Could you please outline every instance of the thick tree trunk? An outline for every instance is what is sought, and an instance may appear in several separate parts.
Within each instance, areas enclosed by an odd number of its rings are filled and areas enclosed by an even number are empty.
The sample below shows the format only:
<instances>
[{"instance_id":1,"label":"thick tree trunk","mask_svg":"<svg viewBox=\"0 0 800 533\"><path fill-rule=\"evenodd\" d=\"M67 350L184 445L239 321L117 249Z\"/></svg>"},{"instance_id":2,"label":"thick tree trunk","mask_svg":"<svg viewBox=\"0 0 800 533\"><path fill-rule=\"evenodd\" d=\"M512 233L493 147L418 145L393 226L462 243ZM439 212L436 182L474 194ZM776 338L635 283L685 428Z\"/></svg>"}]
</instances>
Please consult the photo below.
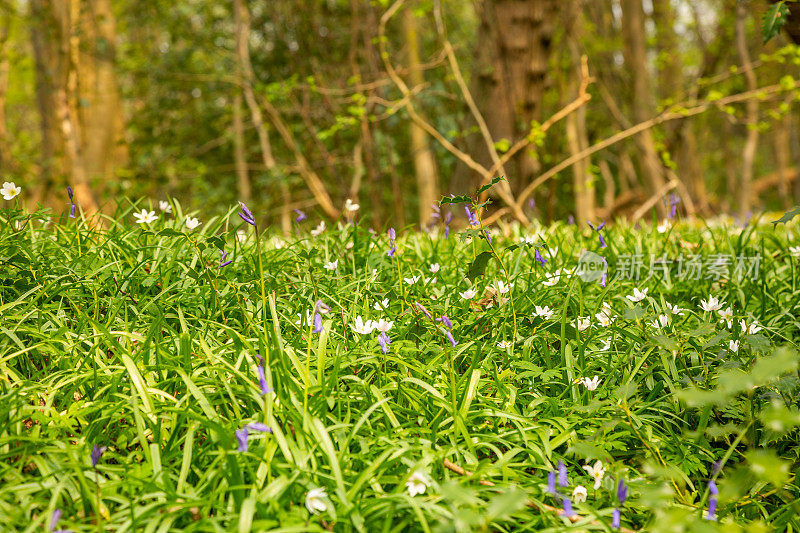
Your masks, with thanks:
<instances>
[{"instance_id":1,"label":"thick tree trunk","mask_svg":"<svg viewBox=\"0 0 800 533\"><path fill-rule=\"evenodd\" d=\"M631 76L632 93L632 109L635 123L643 122L651 118L654 112L649 76L647 66L647 54L645 20L642 0L622 0L624 51L624 58L627 69ZM636 137L639 153L640 167L651 194L661 189L665 182L664 175L664 170L655 146L651 130L645 130ZM657 208L662 215L667 213L662 202L657 202Z\"/></svg>"},{"instance_id":2,"label":"thick tree trunk","mask_svg":"<svg viewBox=\"0 0 800 533\"><path fill-rule=\"evenodd\" d=\"M540 121L542 116L542 101L548 80L547 71L553 33L552 23L563 3L558 0L483 0L476 3L480 23L476 51L476 66L472 91L493 139L497 141L506 140L512 143L530 132L532 121ZM507 177L512 190L516 191L529 182L539 167L537 158L526 149L506 165ZM483 139L477 136L470 140L468 150L474 159L488 168L492 166L490 155ZM480 176L465 168L459 167L454 181L459 189L472 188Z\"/></svg>"},{"instance_id":3,"label":"thick tree trunk","mask_svg":"<svg viewBox=\"0 0 800 533\"><path fill-rule=\"evenodd\" d=\"M418 125L413 120L410 124L410 137L417 184L418 200L419 223L422 228L430 222L433 208L439 201L439 182L436 162L426 132ZM403 24L408 50L409 78L413 87L420 86L425 82L421 66L417 22L413 12L410 8L405 8L403 15Z\"/></svg>"}]
</instances>

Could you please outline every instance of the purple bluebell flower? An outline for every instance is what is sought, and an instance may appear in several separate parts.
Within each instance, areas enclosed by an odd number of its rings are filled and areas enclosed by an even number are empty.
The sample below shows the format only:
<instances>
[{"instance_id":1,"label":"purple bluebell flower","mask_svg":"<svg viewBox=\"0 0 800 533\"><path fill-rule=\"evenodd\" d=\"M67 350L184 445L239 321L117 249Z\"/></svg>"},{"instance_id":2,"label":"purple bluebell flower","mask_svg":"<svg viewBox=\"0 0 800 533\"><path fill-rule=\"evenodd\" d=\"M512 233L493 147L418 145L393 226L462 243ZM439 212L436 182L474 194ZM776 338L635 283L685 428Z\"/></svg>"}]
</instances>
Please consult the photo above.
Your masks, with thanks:
<instances>
[{"instance_id":1,"label":"purple bluebell flower","mask_svg":"<svg viewBox=\"0 0 800 533\"><path fill-rule=\"evenodd\" d=\"M543 267L547 261L545 260L539 251L538 248L535 248L535 261L539 262Z\"/></svg>"},{"instance_id":2,"label":"purple bluebell flower","mask_svg":"<svg viewBox=\"0 0 800 533\"><path fill-rule=\"evenodd\" d=\"M306 213L301 210L297 209L292 210L297 214L297 216L295 220L296 223L299 223L307 219L307 217Z\"/></svg>"},{"instance_id":3,"label":"purple bluebell flower","mask_svg":"<svg viewBox=\"0 0 800 533\"><path fill-rule=\"evenodd\" d=\"M621 513L619 509L615 508L612 514L612 520L611 527L615 528L619 528L620 526L621 517Z\"/></svg>"},{"instance_id":4,"label":"purple bluebell flower","mask_svg":"<svg viewBox=\"0 0 800 533\"><path fill-rule=\"evenodd\" d=\"M536 208L536 203L534 198L530 198L528 201L528 207L532 210Z\"/></svg>"},{"instance_id":5,"label":"purple bluebell flower","mask_svg":"<svg viewBox=\"0 0 800 533\"><path fill-rule=\"evenodd\" d=\"M492 242L491 236L489 235L488 231L484 230L484 234L488 242L491 244Z\"/></svg>"},{"instance_id":6,"label":"purple bluebell flower","mask_svg":"<svg viewBox=\"0 0 800 533\"><path fill-rule=\"evenodd\" d=\"M722 461L720 460L715 460L712 464L712 475L714 475L718 474L722 467Z\"/></svg>"},{"instance_id":7,"label":"purple bluebell flower","mask_svg":"<svg viewBox=\"0 0 800 533\"><path fill-rule=\"evenodd\" d=\"M67 185L67 193L71 204L70 209L70 213L69 217L71 218L75 218L75 212L76 206L74 202L74 194L73 190L71 186Z\"/></svg>"},{"instance_id":8,"label":"purple bluebell flower","mask_svg":"<svg viewBox=\"0 0 800 533\"><path fill-rule=\"evenodd\" d=\"M253 214L247 207L243 202L239 201L240 210L239 215L245 222L255 227L256 226L256 222Z\"/></svg>"},{"instance_id":9,"label":"purple bluebell flower","mask_svg":"<svg viewBox=\"0 0 800 533\"><path fill-rule=\"evenodd\" d=\"M427 316L427 318L433 320L432 316L428 310L421 304L417 302L415 302L416 307Z\"/></svg>"},{"instance_id":10,"label":"purple bluebell flower","mask_svg":"<svg viewBox=\"0 0 800 533\"><path fill-rule=\"evenodd\" d=\"M393 258L395 254L396 250L395 244L396 233L394 228L391 226L389 230L390 248L387 253L387 257Z\"/></svg>"},{"instance_id":11,"label":"purple bluebell flower","mask_svg":"<svg viewBox=\"0 0 800 533\"><path fill-rule=\"evenodd\" d=\"M250 431L255 431L272 433L272 430L268 425L258 422L248 424L241 429L235 431L235 435L238 445L237 451L242 452L248 452L248 439Z\"/></svg>"},{"instance_id":12,"label":"purple bluebell flower","mask_svg":"<svg viewBox=\"0 0 800 533\"><path fill-rule=\"evenodd\" d=\"M323 328L322 327L322 318L320 314L315 312L314 317L314 326L312 332L316 334L321 333Z\"/></svg>"},{"instance_id":13,"label":"purple bluebell flower","mask_svg":"<svg viewBox=\"0 0 800 533\"><path fill-rule=\"evenodd\" d=\"M442 322L447 328L452 329L453 325L449 318L445 315L443 315L435 320L438 322Z\"/></svg>"},{"instance_id":14,"label":"purple bluebell flower","mask_svg":"<svg viewBox=\"0 0 800 533\"><path fill-rule=\"evenodd\" d=\"M57 525L60 520L62 513L61 509L55 509L52 514L50 522L48 531L53 532L57 526Z\"/></svg>"},{"instance_id":15,"label":"purple bluebell flower","mask_svg":"<svg viewBox=\"0 0 800 533\"><path fill-rule=\"evenodd\" d=\"M107 450L107 446L99 446L95 444L90 455L92 464L93 467L97 467L96 466L103 454Z\"/></svg>"},{"instance_id":16,"label":"purple bluebell flower","mask_svg":"<svg viewBox=\"0 0 800 533\"><path fill-rule=\"evenodd\" d=\"M265 370L263 366L264 362L263 358L257 354L256 356L258 360L257 371L259 380L259 384L261 391L261 395L265 395L273 391L268 385L265 375Z\"/></svg>"},{"instance_id":17,"label":"purple bluebell flower","mask_svg":"<svg viewBox=\"0 0 800 533\"><path fill-rule=\"evenodd\" d=\"M587 223L592 229L598 233L599 240L600 244L600 247L603 248L607 246L604 238L601 232L605 225L605 221L604 221L595 228L595 227L591 222L587 221Z\"/></svg>"},{"instance_id":18,"label":"purple bluebell flower","mask_svg":"<svg viewBox=\"0 0 800 533\"><path fill-rule=\"evenodd\" d=\"M317 300L317 301L315 305L315 311L321 314L325 314L329 312L331 310L330 306L329 306L320 300Z\"/></svg>"},{"instance_id":19,"label":"purple bluebell flower","mask_svg":"<svg viewBox=\"0 0 800 533\"><path fill-rule=\"evenodd\" d=\"M555 496L556 492L556 472L552 469L548 474L548 481L547 492Z\"/></svg>"},{"instance_id":20,"label":"purple bluebell flower","mask_svg":"<svg viewBox=\"0 0 800 533\"><path fill-rule=\"evenodd\" d=\"M451 332L449 330L445 332L445 334L446 336L451 343L452 345L452 347L456 347L458 343L454 338Z\"/></svg>"},{"instance_id":21,"label":"purple bluebell flower","mask_svg":"<svg viewBox=\"0 0 800 533\"><path fill-rule=\"evenodd\" d=\"M575 219L573 215L571 213L568 217L568 224L571 225L575 225Z\"/></svg>"},{"instance_id":22,"label":"purple bluebell flower","mask_svg":"<svg viewBox=\"0 0 800 533\"><path fill-rule=\"evenodd\" d=\"M675 217L677 213L677 206L680 202L679 196L671 192L665 200L665 204L668 202L670 209L668 216L670 219Z\"/></svg>"},{"instance_id":23,"label":"purple bluebell flower","mask_svg":"<svg viewBox=\"0 0 800 533\"><path fill-rule=\"evenodd\" d=\"M468 221L471 226L478 226L479 224L476 214L472 213L470 209L469 210L469 206L465 205L464 207Z\"/></svg>"},{"instance_id":24,"label":"purple bluebell flower","mask_svg":"<svg viewBox=\"0 0 800 533\"><path fill-rule=\"evenodd\" d=\"M247 427L235 431L235 434L238 444L237 450L240 452L246 452L248 449L248 438L249 432Z\"/></svg>"},{"instance_id":25,"label":"purple bluebell flower","mask_svg":"<svg viewBox=\"0 0 800 533\"><path fill-rule=\"evenodd\" d=\"M602 275L600 281L600 286L604 288L605 288L607 282L608 272L608 264L605 258L606 257L601 257L602 260L605 267Z\"/></svg>"},{"instance_id":26,"label":"purple bluebell flower","mask_svg":"<svg viewBox=\"0 0 800 533\"><path fill-rule=\"evenodd\" d=\"M382 332L378 335L377 339L381 347L382 354L388 354L390 350L389 349L389 344L391 343L391 339L389 337L386 332Z\"/></svg>"},{"instance_id":27,"label":"purple bluebell flower","mask_svg":"<svg viewBox=\"0 0 800 533\"><path fill-rule=\"evenodd\" d=\"M219 261L218 271L222 268L232 263L234 261L232 260L225 261L226 256L227 257L228 253L223 251L219 251L221 252L220 263Z\"/></svg>"},{"instance_id":28,"label":"purple bluebell flower","mask_svg":"<svg viewBox=\"0 0 800 533\"><path fill-rule=\"evenodd\" d=\"M572 506L571 501L569 498L565 497L563 501L563 511L565 516L570 517L574 516L574 512Z\"/></svg>"},{"instance_id":29,"label":"purple bluebell flower","mask_svg":"<svg viewBox=\"0 0 800 533\"><path fill-rule=\"evenodd\" d=\"M617 496L620 506L624 504L627 498L627 494L628 488L624 481L625 480L620 479L617 486Z\"/></svg>"},{"instance_id":30,"label":"purple bluebell flower","mask_svg":"<svg viewBox=\"0 0 800 533\"><path fill-rule=\"evenodd\" d=\"M558 480L559 486L563 487L567 487L569 484L567 469L564 463L560 460L557 465L558 473Z\"/></svg>"},{"instance_id":31,"label":"purple bluebell flower","mask_svg":"<svg viewBox=\"0 0 800 533\"><path fill-rule=\"evenodd\" d=\"M252 423L248 423L245 427L248 431L256 431L261 432L272 433L272 428L263 423L259 422Z\"/></svg>"},{"instance_id":32,"label":"purple bluebell flower","mask_svg":"<svg viewBox=\"0 0 800 533\"><path fill-rule=\"evenodd\" d=\"M708 509L707 520L714 521L716 520L717 497L719 493L718 489L714 481L710 480L708 485L710 496Z\"/></svg>"}]
</instances>

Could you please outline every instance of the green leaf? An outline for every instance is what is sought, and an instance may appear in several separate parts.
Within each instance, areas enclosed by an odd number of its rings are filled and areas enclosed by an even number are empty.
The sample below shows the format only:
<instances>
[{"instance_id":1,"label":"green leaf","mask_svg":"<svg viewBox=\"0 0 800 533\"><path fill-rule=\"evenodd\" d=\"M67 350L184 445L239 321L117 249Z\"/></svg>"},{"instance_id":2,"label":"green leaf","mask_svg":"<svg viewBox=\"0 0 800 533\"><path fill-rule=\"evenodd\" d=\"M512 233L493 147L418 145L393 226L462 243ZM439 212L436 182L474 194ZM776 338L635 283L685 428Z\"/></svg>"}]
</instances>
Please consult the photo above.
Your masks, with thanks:
<instances>
[{"instance_id":1,"label":"green leaf","mask_svg":"<svg viewBox=\"0 0 800 533\"><path fill-rule=\"evenodd\" d=\"M477 191L477 195L481 194L492 187L496 184L505 179L505 177L503 176L499 176L495 178L489 183L480 187Z\"/></svg>"},{"instance_id":2,"label":"green leaf","mask_svg":"<svg viewBox=\"0 0 800 533\"><path fill-rule=\"evenodd\" d=\"M798 206L793 209L787 212L780 218L778 220L772 221L773 226L779 223L787 223L800 214L800 206Z\"/></svg>"},{"instance_id":3,"label":"green leaf","mask_svg":"<svg viewBox=\"0 0 800 533\"><path fill-rule=\"evenodd\" d=\"M452 195L444 197L440 200L439 205L451 204L466 203L471 203L472 199L465 195L455 196Z\"/></svg>"},{"instance_id":4,"label":"green leaf","mask_svg":"<svg viewBox=\"0 0 800 533\"><path fill-rule=\"evenodd\" d=\"M487 267L489 261L493 258L493 254L488 251L484 251L475 258L471 264L467 273L467 277L470 281L474 281L475 278L483 275Z\"/></svg>"},{"instance_id":5,"label":"green leaf","mask_svg":"<svg viewBox=\"0 0 800 533\"><path fill-rule=\"evenodd\" d=\"M786 22L790 12L784 1L782 0L771 5L767 10L762 19L762 23L761 30L764 43L767 42L778 34L783 26Z\"/></svg>"}]
</instances>

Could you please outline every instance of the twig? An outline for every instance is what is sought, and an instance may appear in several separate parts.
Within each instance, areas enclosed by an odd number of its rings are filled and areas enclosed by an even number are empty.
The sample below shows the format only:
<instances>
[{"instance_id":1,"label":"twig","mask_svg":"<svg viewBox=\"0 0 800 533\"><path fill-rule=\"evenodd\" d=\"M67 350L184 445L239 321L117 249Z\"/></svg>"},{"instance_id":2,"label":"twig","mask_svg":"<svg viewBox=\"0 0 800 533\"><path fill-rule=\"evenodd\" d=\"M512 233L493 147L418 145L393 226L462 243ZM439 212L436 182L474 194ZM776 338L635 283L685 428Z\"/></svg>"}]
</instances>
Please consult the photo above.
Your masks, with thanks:
<instances>
[{"instance_id":1,"label":"twig","mask_svg":"<svg viewBox=\"0 0 800 533\"><path fill-rule=\"evenodd\" d=\"M719 107L752 99L760 99L769 95L782 92L785 90L780 84L775 84L710 101L706 100L701 102L693 101L683 102L674 106L649 120L636 124L607 138L568 158L548 170L527 186L520 194L517 200L520 207L539 186L567 168L599 151L648 129L663 123L674 120L683 119L703 113L712 107ZM792 88L800 88L800 82L796 82Z\"/></svg>"},{"instance_id":2,"label":"twig","mask_svg":"<svg viewBox=\"0 0 800 533\"><path fill-rule=\"evenodd\" d=\"M527 500L526 505L533 509L546 511L560 516L564 516L563 510L546 504ZM443 462L444 467L462 476L472 476L472 473L445 458ZM573 515L565 517L573 524L585 519L582 517L573 513ZM478 480L478 484L485 486L496 486L493 482L486 480ZM627 528L621 527L619 530L625 533L636 533L635 531ZM592 519L589 523L592 525L604 525Z\"/></svg>"}]
</instances>

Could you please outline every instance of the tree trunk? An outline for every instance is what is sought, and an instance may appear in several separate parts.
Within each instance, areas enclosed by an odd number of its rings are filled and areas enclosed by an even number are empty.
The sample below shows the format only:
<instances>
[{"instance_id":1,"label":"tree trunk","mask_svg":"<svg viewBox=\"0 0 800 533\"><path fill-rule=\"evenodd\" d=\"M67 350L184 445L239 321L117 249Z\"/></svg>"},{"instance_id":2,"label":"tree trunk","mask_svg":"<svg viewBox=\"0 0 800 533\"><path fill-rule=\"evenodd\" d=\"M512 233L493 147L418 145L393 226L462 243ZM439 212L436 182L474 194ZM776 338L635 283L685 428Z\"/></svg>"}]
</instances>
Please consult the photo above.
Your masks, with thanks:
<instances>
[{"instance_id":1,"label":"tree trunk","mask_svg":"<svg viewBox=\"0 0 800 533\"><path fill-rule=\"evenodd\" d=\"M624 57L627 69L632 78L632 109L635 123L644 122L652 117L654 110L647 66L647 56L645 21L642 0L622 0L622 11L623 17L622 26L624 42ZM651 194L661 189L665 182L663 167L656 149L652 133L648 128L635 138L639 149L640 166ZM666 209L661 201L656 204L658 210L662 215L666 214Z\"/></svg>"},{"instance_id":2,"label":"tree trunk","mask_svg":"<svg viewBox=\"0 0 800 533\"><path fill-rule=\"evenodd\" d=\"M127 163L127 151L124 135L125 122L120 100L115 68L116 64L116 24L109 0L93 0L84 3L82 13L80 3L75 4L77 19L72 23L80 26L78 38L83 38L84 42L80 47L79 61L75 73L78 86L76 96L80 103L75 109L78 113L80 125L83 164L89 181L97 185L110 183L115 180L117 168Z\"/></svg>"},{"instance_id":3,"label":"tree trunk","mask_svg":"<svg viewBox=\"0 0 800 533\"><path fill-rule=\"evenodd\" d=\"M790 139L791 117L791 112L788 112L785 116L781 118L774 129L774 133L773 137L776 159L777 168L779 176L778 189L782 207L787 211L791 206L792 198L787 177L791 163L791 143Z\"/></svg>"},{"instance_id":4,"label":"tree trunk","mask_svg":"<svg viewBox=\"0 0 800 533\"><path fill-rule=\"evenodd\" d=\"M6 110L6 99L9 83L10 61L8 50L11 18L10 14L5 14L0 25L0 172L8 172L12 166L10 144L8 136Z\"/></svg>"},{"instance_id":5,"label":"tree trunk","mask_svg":"<svg viewBox=\"0 0 800 533\"><path fill-rule=\"evenodd\" d=\"M757 99L749 99L746 104L746 116L747 134L742 156L741 178L739 183L738 206L740 218L744 218L748 216L751 210L752 202L752 196L751 192L754 168L754 163L758 142L759 133L757 128L759 105ZM737 5L736 34L736 46L747 85L747 89L751 91L757 89L757 82L747 46L746 21L748 14L747 6L740 1Z\"/></svg>"},{"instance_id":6,"label":"tree trunk","mask_svg":"<svg viewBox=\"0 0 800 533\"><path fill-rule=\"evenodd\" d=\"M249 202L252 196L250 179L247 164L244 131L244 124L242 104L242 97L240 89L236 87L233 103L233 134L234 156L237 179L237 191L240 198L245 202Z\"/></svg>"},{"instance_id":7,"label":"tree trunk","mask_svg":"<svg viewBox=\"0 0 800 533\"><path fill-rule=\"evenodd\" d=\"M497 141L507 140L512 143L530 133L532 121L541 121L543 96L548 82L547 70L553 34L552 22L563 4L558 0L483 0L475 4L480 22L476 50L476 67L474 74L472 91L493 139ZM533 152L525 150L506 165L508 181L513 191L517 191L529 182L540 166ZM492 166L489 152L482 138L476 136L469 140L469 152L475 160L488 168ZM459 188L472 187L480 178L471 170L459 166L454 181Z\"/></svg>"},{"instance_id":8,"label":"tree trunk","mask_svg":"<svg viewBox=\"0 0 800 533\"><path fill-rule=\"evenodd\" d=\"M581 27L580 12L581 5L580 0L571 0L565 22L565 30L572 70L572 74L569 78L566 94L567 99L572 100L577 96L581 80L580 31ZM587 157L573 165L573 184L575 204L575 213L578 220L594 220L595 196L594 176L590 173L591 158ZM565 122L568 145L572 156L588 148L589 144L586 128L586 107L584 105L566 117Z\"/></svg>"},{"instance_id":9,"label":"tree trunk","mask_svg":"<svg viewBox=\"0 0 800 533\"><path fill-rule=\"evenodd\" d=\"M423 227L430 222L434 207L439 201L439 188L436 162L428 141L428 137L425 131L413 121L410 124L410 137L417 184L418 198L419 226ZM409 78L413 88L422 85L425 81L421 66L417 22L413 12L410 8L405 8L403 15L403 22L406 41L408 49Z\"/></svg>"}]
</instances>

